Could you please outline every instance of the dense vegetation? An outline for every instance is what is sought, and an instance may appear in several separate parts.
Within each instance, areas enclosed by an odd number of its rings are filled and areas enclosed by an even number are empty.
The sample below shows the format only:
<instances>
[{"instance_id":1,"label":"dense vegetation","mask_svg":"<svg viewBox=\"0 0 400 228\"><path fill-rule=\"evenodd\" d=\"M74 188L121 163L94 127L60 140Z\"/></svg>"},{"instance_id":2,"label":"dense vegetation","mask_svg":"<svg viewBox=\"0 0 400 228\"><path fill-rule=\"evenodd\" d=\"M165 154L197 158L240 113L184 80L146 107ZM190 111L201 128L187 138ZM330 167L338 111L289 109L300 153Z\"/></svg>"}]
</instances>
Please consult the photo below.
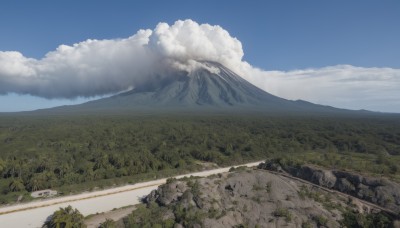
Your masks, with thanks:
<instances>
[{"instance_id":1,"label":"dense vegetation","mask_svg":"<svg viewBox=\"0 0 400 228\"><path fill-rule=\"evenodd\" d=\"M396 178L399 173L400 149L400 118L392 117L296 117L268 117L239 115L230 117L224 116L136 116L48 116L44 117L32 116L0 116L0 203L14 201L20 196L32 191L49 188L53 188L66 192L83 184L87 188L139 180L199 168L198 161L215 163L225 165L270 157L289 155L294 158L327 166L352 169L387 175Z\"/></svg>"},{"instance_id":2,"label":"dense vegetation","mask_svg":"<svg viewBox=\"0 0 400 228\"><path fill-rule=\"evenodd\" d=\"M378 228L393 227L393 222L391 218L387 216L383 213L369 214L363 214L355 212L351 210L348 210L344 213L342 223L344 227L361 228Z\"/></svg>"}]
</instances>

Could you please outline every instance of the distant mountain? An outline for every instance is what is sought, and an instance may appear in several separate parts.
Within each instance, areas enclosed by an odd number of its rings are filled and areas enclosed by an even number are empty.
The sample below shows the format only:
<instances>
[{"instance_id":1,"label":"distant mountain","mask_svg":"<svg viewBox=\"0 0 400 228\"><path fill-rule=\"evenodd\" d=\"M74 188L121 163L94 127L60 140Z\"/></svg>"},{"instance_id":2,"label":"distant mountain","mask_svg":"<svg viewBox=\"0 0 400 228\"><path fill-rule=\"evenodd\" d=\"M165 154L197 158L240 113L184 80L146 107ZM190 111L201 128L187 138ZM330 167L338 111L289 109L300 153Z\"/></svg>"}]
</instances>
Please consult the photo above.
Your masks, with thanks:
<instances>
[{"instance_id":1,"label":"distant mountain","mask_svg":"<svg viewBox=\"0 0 400 228\"><path fill-rule=\"evenodd\" d=\"M130 91L126 92L110 97L88 102L80 105L64 106L51 109L42 110L40 111L61 112L114 112L135 111L139 112L152 111L185 111L189 112L194 111L198 112L205 111L231 111L279 113L341 113L350 111L327 106L317 105L301 100L295 101L287 100L270 94L252 84L221 64L214 62L201 62L205 66L189 73L183 72L175 72L171 75L167 77L162 77L156 82L141 85Z\"/></svg>"}]
</instances>

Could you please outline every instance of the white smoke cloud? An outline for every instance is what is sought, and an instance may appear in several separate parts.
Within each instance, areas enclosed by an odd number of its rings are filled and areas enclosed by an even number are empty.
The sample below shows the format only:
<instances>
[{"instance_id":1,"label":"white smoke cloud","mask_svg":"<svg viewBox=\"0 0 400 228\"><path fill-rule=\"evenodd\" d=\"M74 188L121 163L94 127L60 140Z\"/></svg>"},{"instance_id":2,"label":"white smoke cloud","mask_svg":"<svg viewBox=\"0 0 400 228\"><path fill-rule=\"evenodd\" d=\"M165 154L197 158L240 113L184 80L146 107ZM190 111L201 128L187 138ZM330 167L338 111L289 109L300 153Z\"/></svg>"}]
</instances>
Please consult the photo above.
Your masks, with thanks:
<instances>
[{"instance_id":1,"label":"white smoke cloud","mask_svg":"<svg viewBox=\"0 0 400 228\"><path fill-rule=\"evenodd\" d=\"M231 37L227 31L218 26L213 26L206 24L198 24L192 20L176 21L172 26L160 22L154 30L141 30L129 38L113 40L87 40L70 46L66 45L61 45L54 51L48 53L40 60L27 58L18 52L0 52L0 93L4 94L12 92L50 98L72 98L80 96L86 97L114 93L132 88L164 75L174 68L190 72L194 69L202 66L201 60L215 61L229 66L233 63L240 64L243 54L241 43L235 38Z\"/></svg>"},{"instance_id":2,"label":"white smoke cloud","mask_svg":"<svg viewBox=\"0 0 400 228\"><path fill-rule=\"evenodd\" d=\"M165 23L158 24L154 31L154 35L150 39L150 46L163 56L182 62L186 62L188 60L203 60L219 62L228 66L241 63L243 55L242 45L239 40L230 36L228 32L219 26L212 26L208 24L202 24L200 25L195 22L190 20L184 21L177 21L174 25L170 26Z\"/></svg>"},{"instance_id":3,"label":"white smoke cloud","mask_svg":"<svg viewBox=\"0 0 400 228\"><path fill-rule=\"evenodd\" d=\"M241 42L219 26L214 26L207 24L199 24L191 20L176 21L172 26L165 23L159 23L154 30L140 30L134 35L125 39L103 40L87 40L70 46L66 45L61 45L55 50L46 54L42 59L27 58L18 52L0 52L0 94L14 93L31 95L48 98L65 98L88 97L115 93L139 86L153 81L176 70L182 70L190 72L199 67L208 67L210 71L217 73L218 69L214 69L204 65L201 61L212 61L219 62L236 72L257 86L275 95L290 99L302 99L318 103L350 108L362 108L389 111L400 111L400 108L391 109L386 108L393 105L400 107L398 96L400 98L400 70L388 68L363 68L344 65L312 69L289 71L266 71L252 67L249 63L242 60L244 54Z\"/></svg>"}]
</instances>

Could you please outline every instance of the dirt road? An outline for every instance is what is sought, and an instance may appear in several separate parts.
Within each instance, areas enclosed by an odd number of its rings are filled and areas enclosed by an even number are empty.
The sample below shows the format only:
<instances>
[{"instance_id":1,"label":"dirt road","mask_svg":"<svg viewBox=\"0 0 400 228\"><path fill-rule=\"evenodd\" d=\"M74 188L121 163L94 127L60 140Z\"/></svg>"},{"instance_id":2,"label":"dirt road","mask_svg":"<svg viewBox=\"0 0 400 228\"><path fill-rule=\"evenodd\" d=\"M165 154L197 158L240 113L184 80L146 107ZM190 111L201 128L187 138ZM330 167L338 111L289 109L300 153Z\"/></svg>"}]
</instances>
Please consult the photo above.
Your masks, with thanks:
<instances>
[{"instance_id":1,"label":"dirt road","mask_svg":"<svg viewBox=\"0 0 400 228\"><path fill-rule=\"evenodd\" d=\"M91 214L106 212L113 209L138 204L140 200L140 198L148 194L162 184L166 182L166 178L162 179L114 188L100 191L84 193L76 195L55 198L47 200L33 202L5 207L0 208L0 227L41 227L47 218L55 211L61 207L71 206L78 209L84 216ZM204 171L177 176L175 178L181 178L185 176L207 176L220 173L228 172L230 167L222 168ZM256 166L262 161L244 164L241 166Z\"/></svg>"}]
</instances>

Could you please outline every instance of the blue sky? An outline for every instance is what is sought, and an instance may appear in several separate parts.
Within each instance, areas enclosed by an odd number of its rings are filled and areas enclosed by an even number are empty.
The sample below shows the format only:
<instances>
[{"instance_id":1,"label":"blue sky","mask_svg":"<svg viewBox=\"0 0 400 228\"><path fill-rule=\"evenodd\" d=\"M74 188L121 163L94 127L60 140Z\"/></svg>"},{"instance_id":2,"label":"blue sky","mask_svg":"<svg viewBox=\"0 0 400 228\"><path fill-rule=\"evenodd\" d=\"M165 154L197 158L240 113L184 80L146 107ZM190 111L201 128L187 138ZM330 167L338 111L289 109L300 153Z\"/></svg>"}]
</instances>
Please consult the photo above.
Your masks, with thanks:
<instances>
[{"instance_id":1,"label":"blue sky","mask_svg":"<svg viewBox=\"0 0 400 228\"><path fill-rule=\"evenodd\" d=\"M244 54L243 60L255 67L267 70L289 71L310 68L320 68L344 64L368 68L374 67L400 69L400 1L339 0L333 1L308 0L304 1L280 1L275 1L0 1L0 51L17 51L28 57L39 59L62 44L70 45L89 39L108 39L125 38L134 34L140 29L153 29L160 22L171 24L180 19L191 19L201 24L219 25L242 42ZM12 93L0 97L0 111L19 111L81 102L87 99L63 100L50 100ZM398 110L380 106L371 107L371 109L381 111L396 111ZM350 108L352 104L342 104L334 101L333 105ZM369 107L366 100L366 105L358 108Z\"/></svg>"}]
</instances>

